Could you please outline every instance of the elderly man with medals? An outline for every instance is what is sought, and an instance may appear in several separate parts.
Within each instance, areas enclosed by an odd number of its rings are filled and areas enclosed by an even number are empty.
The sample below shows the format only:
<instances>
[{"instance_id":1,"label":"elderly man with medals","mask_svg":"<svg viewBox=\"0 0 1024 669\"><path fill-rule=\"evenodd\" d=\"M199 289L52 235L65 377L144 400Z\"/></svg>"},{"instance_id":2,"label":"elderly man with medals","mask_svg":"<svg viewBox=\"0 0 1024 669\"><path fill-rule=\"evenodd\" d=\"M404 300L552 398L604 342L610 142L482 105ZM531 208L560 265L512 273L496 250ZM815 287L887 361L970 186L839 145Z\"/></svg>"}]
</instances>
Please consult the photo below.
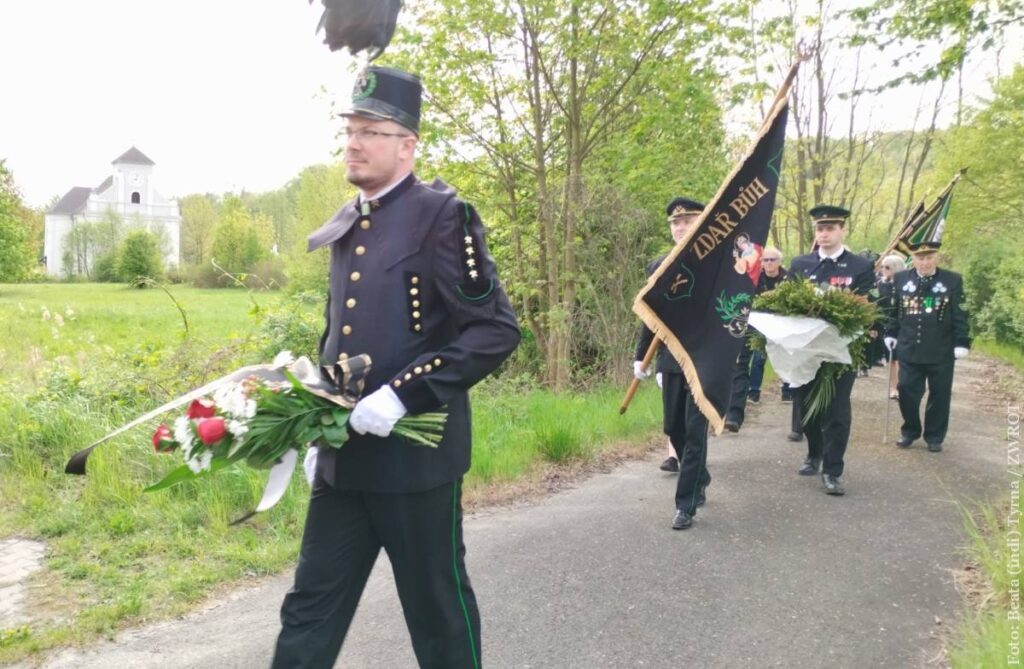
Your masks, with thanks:
<instances>
[{"instance_id":1,"label":"elderly man with medals","mask_svg":"<svg viewBox=\"0 0 1024 669\"><path fill-rule=\"evenodd\" d=\"M970 345L967 314L965 310L962 279L960 274L937 267L937 252L941 245L939 241L926 241L910 246L914 268L897 273L893 279L894 301L886 332L885 345L895 351L900 362L898 381L898 399L903 421L898 447L907 448L922 435L929 451L940 452L947 433L955 359L966 358ZM928 396L923 427L920 417L920 406L927 382Z\"/></svg>"},{"instance_id":2,"label":"elderly man with medals","mask_svg":"<svg viewBox=\"0 0 1024 669\"><path fill-rule=\"evenodd\" d=\"M461 479L470 466L471 439L468 389L494 370L517 346L521 333L484 241L482 222L474 209L443 182L423 183L412 173L418 140L422 90L419 78L399 70L374 65L363 72L345 116L347 179L358 188L358 195L309 237L309 249L330 248L329 292L320 347L321 363L330 365L355 355L368 354L372 362L364 390L350 417L351 438L341 449L320 449L294 586L284 600L273 666L282 669L333 667L372 567L382 547L387 552L419 666L435 668L479 668L481 660L480 618L466 569L462 532ZM392 433L395 422L406 415L441 410L448 412L444 435L437 449L413 447Z\"/></svg>"}]
</instances>

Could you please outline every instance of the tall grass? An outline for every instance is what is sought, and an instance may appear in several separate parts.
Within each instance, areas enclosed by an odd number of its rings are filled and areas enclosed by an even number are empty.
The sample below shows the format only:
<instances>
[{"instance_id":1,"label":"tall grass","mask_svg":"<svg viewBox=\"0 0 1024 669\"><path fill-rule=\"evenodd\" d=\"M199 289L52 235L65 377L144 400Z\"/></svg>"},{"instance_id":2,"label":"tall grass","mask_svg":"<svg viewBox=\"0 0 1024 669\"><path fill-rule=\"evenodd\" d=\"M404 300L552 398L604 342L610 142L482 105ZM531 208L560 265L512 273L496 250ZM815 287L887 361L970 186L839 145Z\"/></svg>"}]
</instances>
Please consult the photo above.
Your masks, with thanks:
<instances>
[{"instance_id":1,"label":"tall grass","mask_svg":"<svg viewBox=\"0 0 1024 669\"><path fill-rule=\"evenodd\" d=\"M1012 510L1009 503L995 507L983 504L976 514L963 510L964 524L970 541L968 551L970 558L978 567L983 578L981 601L973 603L976 608L968 613L960 631L960 637L954 642L950 651L950 660L954 669L974 669L980 667L1010 666L1011 649L1015 644L1017 663L1021 662L1020 581L1020 541L1022 526L1019 506Z\"/></svg>"},{"instance_id":2,"label":"tall grass","mask_svg":"<svg viewBox=\"0 0 1024 669\"><path fill-rule=\"evenodd\" d=\"M1018 370L1024 371L1024 349L1019 346L997 342L993 340L975 340L972 345L977 350L1010 363Z\"/></svg>"}]
</instances>

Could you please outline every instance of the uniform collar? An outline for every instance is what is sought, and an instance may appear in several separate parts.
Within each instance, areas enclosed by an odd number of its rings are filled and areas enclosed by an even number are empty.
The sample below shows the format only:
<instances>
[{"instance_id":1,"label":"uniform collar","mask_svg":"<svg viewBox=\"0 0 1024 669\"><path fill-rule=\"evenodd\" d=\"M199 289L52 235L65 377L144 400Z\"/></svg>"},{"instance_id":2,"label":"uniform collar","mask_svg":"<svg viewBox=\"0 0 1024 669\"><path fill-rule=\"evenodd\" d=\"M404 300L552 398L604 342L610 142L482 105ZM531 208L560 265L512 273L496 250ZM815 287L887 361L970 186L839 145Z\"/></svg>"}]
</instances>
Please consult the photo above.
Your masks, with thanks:
<instances>
[{"instance_id":1,"label":"uniform collar","mask_svg":"<svg viewBox=\"0 0 1024 669\"><path fill-rule=\"evenodd\" d=\"M819 260L824 260L829 259L836 260L846 251L845 247L841 246L838 251L831 255L825 255L821 249L819 248L817 252L818 254Z\"/></svg>"},{"instance_id":2,"label":"uniform collar","mask_svg":"<svg viewBox=\"0 0 1024 669\"><path fill-rule=\"evenodd\" d=\"M376 210L396 199L413 185L415 178L412 171L399 180L374 194L372 197L362 197L362 193L356 200L355 205L358 210L362 210L364 203L369 205L371 210Z\"/></svg>"}]
</instances>

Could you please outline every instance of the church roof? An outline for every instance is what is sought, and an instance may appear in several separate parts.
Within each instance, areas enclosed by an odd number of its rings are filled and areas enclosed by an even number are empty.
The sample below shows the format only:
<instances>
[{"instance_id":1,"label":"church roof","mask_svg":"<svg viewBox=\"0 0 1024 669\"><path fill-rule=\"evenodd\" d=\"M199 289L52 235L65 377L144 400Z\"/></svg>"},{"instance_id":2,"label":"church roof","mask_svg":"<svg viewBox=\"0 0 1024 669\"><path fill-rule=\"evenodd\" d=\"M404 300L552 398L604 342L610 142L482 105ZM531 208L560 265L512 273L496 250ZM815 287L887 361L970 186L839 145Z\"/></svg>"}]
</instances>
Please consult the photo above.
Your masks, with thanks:
<instances>
[{"instance_id":1,"label":"church roof","mask_svg":"<svg viewBox=\"0 0 1024 669\"><path fill-rule=\"evenodd\" d=\"M93 190L95 193L99 194L103 192L113 184L113 175L106 178L102 183Z\"/></svg>"},{"instance_id":2,"label":"church roof","mask_svg":"<svg viewBox=\"0 0 1024 669\"><path fill-rule=\"evenodd\" d=\"M88 187L73 187L70 191L61 198L48 213L57 214L73 215L83 211L93 190Z\"/></svg>"},{"instance_id":3,"label":"church roof","mask_svg":"<svg viewBox=\"0 0 1024 669\"><path fill-rule=\"evenodd\" d=\"M134 146L131 147L131 148L113 161L112 164L125 163L143 165L155 165L154 161L149 158Z\"/></svg>"}]
</instances>

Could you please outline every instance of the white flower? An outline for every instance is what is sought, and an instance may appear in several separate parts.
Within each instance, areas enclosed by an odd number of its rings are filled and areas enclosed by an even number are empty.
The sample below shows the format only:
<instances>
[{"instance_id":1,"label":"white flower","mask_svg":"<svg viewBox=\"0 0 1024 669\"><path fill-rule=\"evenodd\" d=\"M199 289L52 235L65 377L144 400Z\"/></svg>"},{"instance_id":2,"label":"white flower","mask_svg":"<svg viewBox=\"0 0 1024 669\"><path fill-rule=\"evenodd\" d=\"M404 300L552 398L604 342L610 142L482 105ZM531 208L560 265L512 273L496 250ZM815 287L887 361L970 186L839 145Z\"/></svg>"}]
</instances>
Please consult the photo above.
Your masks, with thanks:
<instances>
[{"instance_id":1,"label":"white flower","mask_svg":"<svg viewBox=\"0 0 1024 669\"><path fill-rule=\"evenodd\" d=\"M226 422L226 429L236 438L240 437L250 430L247 423L236 420L230 420Z\"/></svg>"},{"instance_id":2,"label":"white flower","mask_svg":"<svg viewBox=\"0 0 1024 669\"><path fill-rule=\"evenodd\" d=\"M272 362L272 366L275 368L285 367L291 365L295 360L294 356L291 351L283 350L276 355Z\"/></svg>"},{"instance_id":3,"label":"white flower","mask_svg":"<svg viewBox=\"0 0 1024 669\"><path fill-rule=\"evenodd\" d=\"M255 413L255 401L247 399L243 385L241 383L220 388L212 395L217 408L233 418L251 418Z\"/></svg>"},{"instance_id":4,"label":"white flower","mask_svg":"<svg viewBox=\"0 0 1024 669\"><path fill-rule=\"evenodd\" d=\"M42 317L44 321L49 321L51 318L51 314L49 310L44 306L42 308Z\"/></svg>"},{"instance_id":5,"label":"white flower","mask_svg":"<svg viewBox=\"0 0 1024 669\"><path fill-rule=\"evenodd\" d=\"M938 293L943 293L947 292L946 286L940 281L935 284L933 288L933 292Z\"/></svg>"},{"instance_id":6,"label":"white flower","mask_svg":"<svg viewBox=\"0 0 1024 669\"><path fill-rule=\"evenodd\" d=\"M74 310L70 307L66 307L65 315L68 320L72 320L75 318L75 314Z\"/></svg>"},{"instance_id":7,"label":"white flower","mask_svg":"<svg viewBox=\"0 0 1024 669\"><path fill-rule=\"evenodd\" d=\"M55 313L53 317L55 322L58 327L63 327L64 325L64 320L60 313Z\"/></svg>"},{"instance_id":8,"label":"white flower","mask_svg":"<svg viewBox=\"0 0 1024 669\"><path fill-rule=\"evenodd\" d=\"M193 447L194 441L193 433L191 429L190 420L187 416L180 416L174 421L173 436L174 440L181 445L186 458L188 460L188 455Z\"/></svg>"},{"instance_id":9,"label":"white flower","mask_svg":"<svg viewBox=\"0 0 1024 669\"><path fill-rule=\"evenodd\" d=\"M902 290L905 292L912 293L916 291L917 286L913 282L909 281L903 286Z\"/></svg>"},{"instance_id":10,"label":"white flower","mask_svg":"<svg viewBox=\"0 0 1024 669\"><path fill-rule=\"evenodd\" d=\"M210 451L205 451L196 458L187 459L186 463L193 473L199 473L203 471L209 470L213 455Z\"/></svg>"}]
</instances>

